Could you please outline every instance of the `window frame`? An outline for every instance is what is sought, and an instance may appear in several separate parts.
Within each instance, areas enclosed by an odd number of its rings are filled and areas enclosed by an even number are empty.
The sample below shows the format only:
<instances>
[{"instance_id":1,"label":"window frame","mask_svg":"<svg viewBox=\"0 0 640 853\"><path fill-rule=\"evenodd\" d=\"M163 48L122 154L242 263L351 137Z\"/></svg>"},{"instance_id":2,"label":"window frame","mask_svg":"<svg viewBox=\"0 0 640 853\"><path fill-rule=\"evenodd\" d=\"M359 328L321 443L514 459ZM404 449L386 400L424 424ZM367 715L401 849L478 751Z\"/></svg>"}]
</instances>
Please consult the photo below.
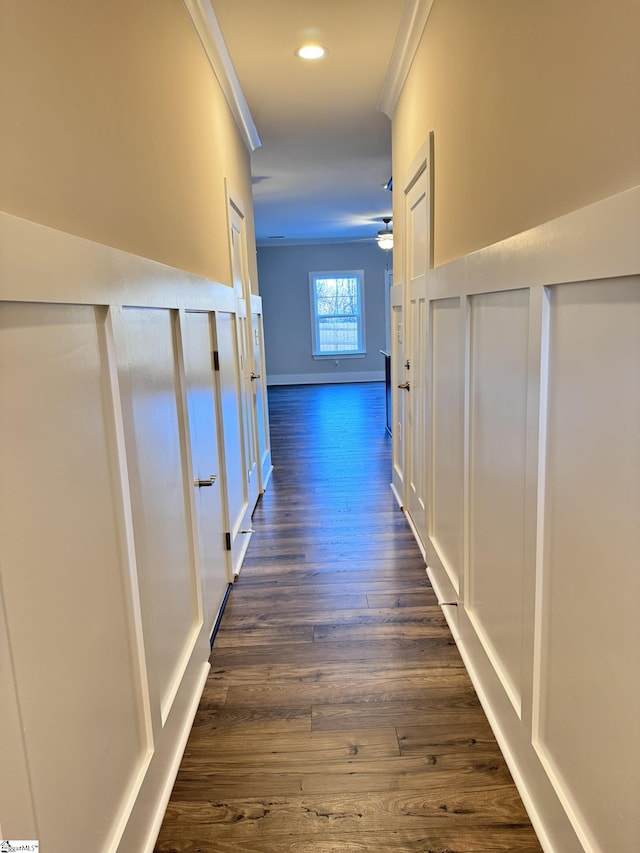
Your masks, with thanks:
<instances>
[{"instance_id":1,"label":"window frame","mask_svg":"<svg viewBox=\"0 0 640 853\"><path fill-rule=\"evenodd\" d=\"M318 359L363 358L366 354L364 299L365 292L364 279L364 270L330 270L309 272L310 309L311 329L312 357ZM356 350L348 350L328 352L320 352L319 347L319 317L317 313L316 290L316 280L321 279L331 279L355 278L357 282L359 311L357 315L324 315L329 317L334 316L338 317L342 316L357 317L358 338L359 346Z\"/></svg>"}]
</instances>

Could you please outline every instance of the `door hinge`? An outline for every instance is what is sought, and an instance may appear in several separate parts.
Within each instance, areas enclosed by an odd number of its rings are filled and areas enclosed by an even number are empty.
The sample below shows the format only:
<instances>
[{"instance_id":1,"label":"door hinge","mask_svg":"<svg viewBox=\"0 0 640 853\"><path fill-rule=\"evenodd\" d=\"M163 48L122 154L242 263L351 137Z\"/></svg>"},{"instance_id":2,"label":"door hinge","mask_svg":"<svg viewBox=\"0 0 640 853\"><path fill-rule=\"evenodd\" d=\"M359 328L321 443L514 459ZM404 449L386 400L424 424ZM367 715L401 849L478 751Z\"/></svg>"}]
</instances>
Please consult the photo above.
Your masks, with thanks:
<instances>
[{"instance_id":1,"label":"door hinge","mask_svg":"<svg viewBox=\"0 0 640 853\"><path fill-rule=\"evenodd\" d=\"M220 370L219 356L219 352L217 351L213 351L212 354L212 358L213 368L216 372Z\"/></svg>"},{"instance_id":2,"label":"door hinge","mask_svg":"<svg viewBox=\"0 0 640 853\"><path fill-rule=\"evenodd\" d=\"M231 551L231 536L230 532L226 532L225 537L226 545L226 549L227 551Z\"/></svg>"}]
</instances>

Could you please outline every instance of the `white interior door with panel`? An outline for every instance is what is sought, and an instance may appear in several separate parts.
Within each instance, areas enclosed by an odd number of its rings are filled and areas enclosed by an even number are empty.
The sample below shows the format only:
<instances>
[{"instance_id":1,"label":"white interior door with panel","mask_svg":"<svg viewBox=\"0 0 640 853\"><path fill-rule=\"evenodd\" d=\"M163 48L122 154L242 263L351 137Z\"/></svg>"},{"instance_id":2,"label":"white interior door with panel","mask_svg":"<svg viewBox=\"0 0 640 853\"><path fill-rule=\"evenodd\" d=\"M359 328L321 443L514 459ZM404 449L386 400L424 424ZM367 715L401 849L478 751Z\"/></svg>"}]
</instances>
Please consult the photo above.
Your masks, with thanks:
<instances>
[{"instance_id":1,"label":"white interior door with panel","mask_svg":"<svg viewBox=\"0 0 640 853\"><path fill-rule=\"evenodd\" d=\"M240 369L242 412L242 429L246 470L247 495L252 511L257 501L260 483L257 428L253 403L255 381L251 376L257 376L253 362L254 353L251 344L251 320L249 316L251 303L251 291L248 270L248 262L246 245L245 220L239 207L229 198L230 236L230 244L233 284L237 299L237 307L236 320L238 328L237 339Z\"/></svg>"},{"instance_id":2,"label":"white interior door with panel","mask_svg":"<svg viewBox=\"0 0 640 853\"><path fill-rule=\"evenodd\" d=\"M405 304L406 339L405 346L405 379L403 385L406 394L405 441L405 506L424 550L427 540L427 515L428 467L427 446L428 436L426 412L427 408L427 353L429 334L429 316L427 296L427 271L431 265L430 208L430 170L428 160L423 159L406 184L404 199Z\"/></svg>"},{"instance_id":3,"label":"white interior door with panel","mask_svg":"<svg viewBox=\"0 0 640 853\"><path fill-rule=\"evenodd\" d=\"M226 510L223 499L224 478L221 473L218 445L218 431L212 354L214 350L210 329L211 314L203 312L185 312L182 320L186 394L195 497L200 569L203 589L203 606L207 635L211 636L230 581L230 575L225 537L226 529Z\"/></svg>"},{"instance_id":4,"label":"white interior door with panel","mask_svg":"<svg viewBox=\"0 0 640 853\"><path fill-rule=\"evenodd\" d=\"M264 492L272 470L266 380L266 369L264 351L262 305L259 297L253 296L251 300L251 323L253 358L253 369L251 374L252 392L252 405L259 466L259 482L260 492Z\"/></svg>"},{"instance_id":5,"label":"white interior door with panel","mask_svg":"<svg viewBox=\"0 0 640 853\"><path fill-rule=\"evenodd\" d=\"M392 478L391 487L399 506L403 507L405 499L404 468L405 464L405 415L407 400L406 391L401 387L405 381L404 332L404 285L400 283L390 288L391 334L390 338L391 370L392 435Z\"/></svg>"},{"instance_id":6,"label":"white interior door with panel","mask_svg":"<svg viewBox=\"0 0 640 853\"><path fill-rule=\"evenodd\" d=\"M250 501L245 453L245 436L243 420L242 373L239 364L238 326L234 313L219 310L215 315L216 348L217 360L222 450L225 474L228 548L231 552L231 570L234 576L239 573L242 560L248 546L251 528L251 516L256 500Z\"/></svg>"}]
</instances>

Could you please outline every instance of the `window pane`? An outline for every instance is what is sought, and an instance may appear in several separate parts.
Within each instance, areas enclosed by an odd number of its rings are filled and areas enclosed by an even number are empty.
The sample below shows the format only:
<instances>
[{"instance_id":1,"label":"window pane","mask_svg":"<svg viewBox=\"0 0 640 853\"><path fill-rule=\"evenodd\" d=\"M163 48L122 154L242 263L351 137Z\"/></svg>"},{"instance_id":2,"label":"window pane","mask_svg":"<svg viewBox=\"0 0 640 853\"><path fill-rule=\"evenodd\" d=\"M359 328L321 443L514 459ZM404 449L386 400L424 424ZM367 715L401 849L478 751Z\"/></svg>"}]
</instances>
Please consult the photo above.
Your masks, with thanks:
<instances>
[{"instance_id":1,"label":"window pane","mask_svg":"<svg viewBox=\"0 0 640 853\"><path fill-rule=\"evenodd\" d=\"M313 346L313 354L327 356L343 354L355 355L364 353L362 306L362 271L348 271L342 272L310 273Z\"/></svg>"},{"instance_id":2,"label":"window pane","mask_svg":"<svg viewBox=\"0 0 640 853\"><path fill-rule=\"evenodd\" d=\"M356 317L331 317L329 318L319 318L318 324L319 348L319 353L327 353L343 351L358 351L358 321Z\"/></svg>"},{"instance_id":3,"label":"window pane","mask_svg":"<svg viewBox=\"0 0 640 853\"><path fill-rule=\"evenodd\" d=\"M358 280L352 276L347 278L320 278L315 280L315 287L317 312L319 316L351 314L357 315L359 311L358 300Z\"/></svg>"}]
</instances>

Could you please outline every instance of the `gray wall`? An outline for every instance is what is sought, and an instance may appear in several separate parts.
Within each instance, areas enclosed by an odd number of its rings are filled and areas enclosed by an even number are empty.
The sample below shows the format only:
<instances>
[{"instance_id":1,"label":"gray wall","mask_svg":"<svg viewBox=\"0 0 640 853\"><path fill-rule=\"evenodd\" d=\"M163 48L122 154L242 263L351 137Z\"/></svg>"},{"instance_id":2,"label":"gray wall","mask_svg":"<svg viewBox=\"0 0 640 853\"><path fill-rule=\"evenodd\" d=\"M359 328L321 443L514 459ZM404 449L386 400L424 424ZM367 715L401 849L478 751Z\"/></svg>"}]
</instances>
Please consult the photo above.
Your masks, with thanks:
<instances>
[{"instance_id":1,"label":"gray wall","mask_svg":"<svg viewBox=\"0 0 640 853\"><path fill-rule=\"evenodd\" d=\"M391 261L391 253L381 251L374 242L294 246L271 246L258 248L259 291L263 301L264 333L268 384L299 384L356 381L384 380L384 360L380 350L385 348L385 268ZM312 352L309 283L309 272L353 270L364 269L364 309L366 352L365 357L344 357L335 359L313 359Z\"/></svg>"}]
</instances>

